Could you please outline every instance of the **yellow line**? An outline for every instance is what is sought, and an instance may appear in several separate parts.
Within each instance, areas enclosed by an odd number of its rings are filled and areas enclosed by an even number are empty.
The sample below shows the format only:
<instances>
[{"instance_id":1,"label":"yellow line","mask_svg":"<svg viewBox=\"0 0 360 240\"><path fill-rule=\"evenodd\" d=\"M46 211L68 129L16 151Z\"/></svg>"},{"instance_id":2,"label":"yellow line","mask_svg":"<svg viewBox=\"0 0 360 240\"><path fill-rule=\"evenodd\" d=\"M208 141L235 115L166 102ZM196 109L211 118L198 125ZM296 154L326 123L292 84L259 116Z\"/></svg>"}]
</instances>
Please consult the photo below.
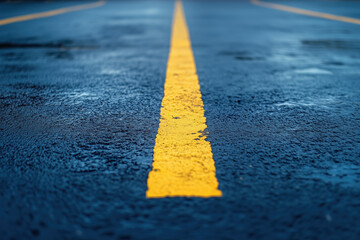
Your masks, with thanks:
<instances>
[{"instance_id":1,"label":"yellow line","mask_svg":"<svg viewBox=\"0 0 360 240\"><path fill-rule=\"evenodd\" d=\"M148 189L146 195L149 198L176 197L218 197L223 194L218 189L218 183L215 173L215 167L210 143L206 139L205 132L207 127L203 103L201 96L200 88L189 35L183 10L182 3L178 0L175 6L172 33L171 46L169 55L160 122L154 149L153 164L153 168L148 177Z\"/></svg>"},{"instance_id":2,"label":"yellow line","mask_svg":"<svg viewBox=\"0 0 360 240\"><path fill-rule=\"evenodd\" d=\"M77 6L62 8L45 12L35 13L36 14L31 14L15 17L13 17L5 19L1 19L0 22L0 26L17 22L26 21L39 18L43 18L61 14L69 12L81 10L85 9L98 7L104 5L105 1L104 0L93 3L78 5Z\"/></svg>"},{"instance_id":3,"label":"yellow line","mask_svg":"<svg viewBox=\"0 0 360 240\"><path fill-rule=\"evenodd\" d=\"M291 7L283 5L266 2L264 2L257 0L251 0L252 3L259 6L271 8L289 12L305 15L321 18L350 23L356 24L360 24L360 19L351 18L347 17L334 15L330 14L312 11L307 10L298 8Z\"/></svg>"}]
</instances>

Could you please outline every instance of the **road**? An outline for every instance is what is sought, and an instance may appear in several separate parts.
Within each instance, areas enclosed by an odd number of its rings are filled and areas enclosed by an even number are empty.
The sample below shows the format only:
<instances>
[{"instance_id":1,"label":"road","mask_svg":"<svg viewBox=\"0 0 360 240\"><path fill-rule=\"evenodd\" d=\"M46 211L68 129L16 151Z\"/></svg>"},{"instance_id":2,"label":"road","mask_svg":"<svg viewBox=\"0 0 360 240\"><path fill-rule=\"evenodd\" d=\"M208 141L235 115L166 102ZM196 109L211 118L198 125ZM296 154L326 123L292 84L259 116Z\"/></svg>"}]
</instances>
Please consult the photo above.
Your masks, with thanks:
<instances>
[{"instance_id":1,"label":"road","mask_svg":"<svg viewBox=\"0 0 360 240\"><path fill-rule=\"evenodd\" d=\"M219 1L182 0L184 15L181 6L173 1L118 1L96 2L49 1L45 2L0 2L0 11L0 36L0 225L1 239L283 239L360 240L360 80L360 16L360 2L323 0L309 1ZM66 8L47 17L35 14ZM30 14L30 19L17 18Z\"/></svg>"}]
</instances>

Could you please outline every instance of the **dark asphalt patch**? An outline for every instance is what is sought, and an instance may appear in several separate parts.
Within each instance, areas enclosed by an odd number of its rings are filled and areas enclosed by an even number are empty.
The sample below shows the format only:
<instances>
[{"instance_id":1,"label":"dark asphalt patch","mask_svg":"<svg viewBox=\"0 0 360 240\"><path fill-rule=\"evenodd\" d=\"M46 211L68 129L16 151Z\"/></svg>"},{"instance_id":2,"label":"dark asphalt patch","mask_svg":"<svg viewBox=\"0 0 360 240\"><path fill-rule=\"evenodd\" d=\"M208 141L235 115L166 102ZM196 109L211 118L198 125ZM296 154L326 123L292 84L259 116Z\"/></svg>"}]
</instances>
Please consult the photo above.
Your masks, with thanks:
<instances>
[{"instance_id":1,"label":"dark asphalt patch","mask_svg":"<svg viewBox=\"0 0 360 240\"><path fill-rule=\"evenodd\" d=\"M52 57L56 59L61 59L72 60L74 59L73 55L69 52L65 51L56 51L58 52L52 51L54 52L47 52L46 55Z\"/></svg>"},{"instance_id":2,"label":"dark asphalt patch","mask_svg":"<svg viewBox=\"0 0 360 240\"><path fill-rule=\"evenodd\" d=\"M22 61L27 60L30 58L23 53L24 52L17 51L15 52L10 52L0 53L1 58L5 61L9 62L14 61Z\"/></svg>"},{"instance_id":3,"label":"dark asphalt patch","mask_svg":"<svg viewBox=\"0 0 360 240\"><path fill-rule=\"evenodd\" d=\"M38 43L20 43L4 42L0 43L0 49L20 49L47 48L57 48L65 50L71 50L86 49L86 50L90 49L94 49L98 48L97 46L89 45L74 45L74 42L71 40L67 40L58 42Z\"/></svg>"},{"instance_id":4,"label":"dark asphalt patch","mask_svg":"<svg viewBox=\"0 0 360 240\"><path fill-rule=\"evenodd\" d=\"M245 61L259 60L263 60L265 59L261 57L257 57L241 56L236 56L235 58L236 60Z\"/></svg>"},{"instance_id":5,"label":"dark asphalt patch","mask_svg":"<svg viewBox=\"0 0 360 240\"><path fill-rule=\"evenodd\" d=\"M315 48L338 49L341 50L360 50L360 41L350 40L338 40L330 39L326 39L324 40L301 40L301 41L303 45Z\"/></svg>"},{"instance_id":6,"label":"dark asphalt patch","mask_svg":"<svg viewBox=\"0 0 360 240\"><path fill-rule=\"evenodd\" d=\"M218 55L226 56L230 56L234 57L234 59L241 61L250 61L261 60L265 60L265 58L263 57L257 56L253 56L250 52L246 51L222 51L218 53L220 54Z\"/></svg>"},{"instance_id":7,"label":"dark asphalt patch","mask_svg":"<svg viewBox=\"0 0 360 240\"><path fill-rule=\"evenodd\" d=\"M345 64L343 62L335 61L325 61L324 64L329 65L339 66L343 66Z\"/></svg>"},{"instance_id":8,"label":"dark asphalt patch","mask_svg":"<svg viewBox=\"0 0 360 240\"><path fill-rule=\"evenodd\" d=\"M120 24L108 25L104 26L102 30L104 37L108 37L111 36L116 35L119 37L127 37L133 35L138 35L145 34L146 32L146 27L145 25L135 24L123 23L125 24Z\"/></svg>"}]
</instances>

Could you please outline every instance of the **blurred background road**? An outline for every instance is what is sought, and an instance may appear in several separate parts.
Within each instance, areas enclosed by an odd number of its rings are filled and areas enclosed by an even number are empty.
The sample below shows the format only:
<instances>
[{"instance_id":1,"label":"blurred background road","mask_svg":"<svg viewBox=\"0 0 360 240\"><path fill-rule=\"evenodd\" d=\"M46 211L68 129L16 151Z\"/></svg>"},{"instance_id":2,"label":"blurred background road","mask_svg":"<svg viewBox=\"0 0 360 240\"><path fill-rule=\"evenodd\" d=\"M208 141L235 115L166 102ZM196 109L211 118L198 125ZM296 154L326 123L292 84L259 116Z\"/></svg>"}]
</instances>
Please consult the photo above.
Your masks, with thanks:
<instances>
[{"instance_id":1,"label":"blurred background road","mask_svg":"<svg viewBox=\"0 0 360 240\"><path fill-rule=\"evenodd\" d=\"M0 22L7 18L15 21L0 26L0 239L277 239L348 239L360 239L360 39L360 24L300 14L262 5L258 1L182 0L195 59L207 123L206 140L211 143L217 178L223 197L209 198L182 197L146 199L147 179L152 167L154 145L159 124L171 35L174 1L122 1L92 2L86 1L0 2ZM317 0L313 1L272 1L273 4L351 18L356 21L360 19L360 1ZM65 8L70 11L24 21L15 17L51 11ZM85 9L72 9L85 4Z\"/></svg>"}]
</instances>

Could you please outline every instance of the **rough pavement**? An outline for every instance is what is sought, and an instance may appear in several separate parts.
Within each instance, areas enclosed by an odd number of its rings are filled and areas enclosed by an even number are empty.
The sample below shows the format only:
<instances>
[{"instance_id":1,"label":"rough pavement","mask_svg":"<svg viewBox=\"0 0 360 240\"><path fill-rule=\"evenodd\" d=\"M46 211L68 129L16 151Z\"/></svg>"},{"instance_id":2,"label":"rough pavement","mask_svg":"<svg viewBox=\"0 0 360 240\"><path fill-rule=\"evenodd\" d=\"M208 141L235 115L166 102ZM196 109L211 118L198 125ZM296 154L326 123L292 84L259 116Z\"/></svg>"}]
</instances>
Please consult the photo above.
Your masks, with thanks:
<instances>
[{"instance_id":1,"label":"rough pavement","mask_svg":"<svg viewBox=\"0 0 360 240\"><path fill-rule=\"evenodd\" d=\"M153 152L159 121L169 49L174 1L109 1L104 6L40 19L0 26L0 231L3 239L300 239L360 239L360 188L360 81L360 25L315 18L256 6L247 1L188 1L183 2L198 74L208 127L208 140L212 147L221 198L176 198L146 199L148 173L152 170ZM360 18L360 1L319 1L278 1L278 3L300 8L356 18ZM76 5L80 2L2 3L0 7L1 19Z\"/></svg>"}]
</instances>

